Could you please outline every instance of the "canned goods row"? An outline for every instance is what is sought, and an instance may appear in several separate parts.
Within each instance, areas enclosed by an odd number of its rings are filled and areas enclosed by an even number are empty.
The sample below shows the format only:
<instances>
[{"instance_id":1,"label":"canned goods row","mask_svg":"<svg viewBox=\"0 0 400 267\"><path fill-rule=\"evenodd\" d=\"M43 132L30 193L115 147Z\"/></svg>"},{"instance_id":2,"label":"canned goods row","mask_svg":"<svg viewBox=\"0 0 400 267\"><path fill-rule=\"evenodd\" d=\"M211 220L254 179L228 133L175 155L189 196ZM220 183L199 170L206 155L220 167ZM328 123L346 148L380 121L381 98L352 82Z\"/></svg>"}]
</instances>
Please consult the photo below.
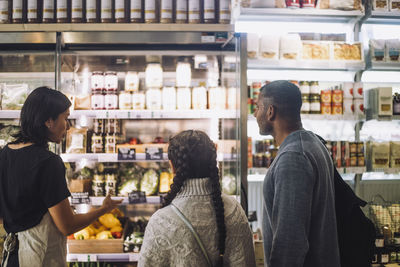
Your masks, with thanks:
<instances>
[{"instance_id":1,"label":"canned goods row","mask_svg":"<svg viewBox=\"0 0 400 267\"><path fill-rule=\"evenodd\" d=\"M359 142L337 141L328 141L327 144L328 149L331 154L334 163L336 167L361 167L365 166L365 146L363 142Z\"/></svg>"}]
</instances>

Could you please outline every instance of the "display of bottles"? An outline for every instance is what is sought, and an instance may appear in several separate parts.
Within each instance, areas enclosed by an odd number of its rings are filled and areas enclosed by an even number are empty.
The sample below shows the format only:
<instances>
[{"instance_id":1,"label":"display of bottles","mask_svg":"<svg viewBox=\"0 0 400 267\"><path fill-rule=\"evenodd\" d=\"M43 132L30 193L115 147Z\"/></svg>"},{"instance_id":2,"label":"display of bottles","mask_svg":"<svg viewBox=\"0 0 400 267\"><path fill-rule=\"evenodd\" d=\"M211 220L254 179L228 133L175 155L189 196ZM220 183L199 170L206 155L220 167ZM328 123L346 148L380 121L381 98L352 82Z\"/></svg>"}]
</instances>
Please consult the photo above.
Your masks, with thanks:
<instances>
[{"instance_id":1,"label":"display of bottles","mask_svg":"<svg viewBox=\"0 0 400 267\"><path fill-rule=\"evenodd\" d=\"M83 0L71 0L71 6L72 4L71 11L71 22L74 23L79 23L83 22Z\"/></svg>"},{"instance_id":2,"label":"display of bottles","mask_svg":"<svg viewBox=\"0 0 400 267\"><path fill-rule=\"evenodd\" d=\"M204 0L203 10L204 22L205 23L215 23L216 19L215 18L215 1L213 0Z\"/></svg>"},{"instance_id":3,"label":"display of bottles","mask_svg":"<svg viewBox=\"0 0 400 267\"><path fill-rule=\"evenodd\" d=\"M196 24L200 23L201 22L200 7L200 0L189 0L188 3L188 19L189 23Z\"/></svg>"},{"instance_id":4,"label":"display of bottles","mask_svg":"<svg viewBox=\"0 0 400 267\"><path fill-rule=\"evenodd\" d=\"M229 24L231 19L230 4L231 1L229 0L220 0L219 3L219 23L225 24Z\"/></svg>"},{"instance_id":5,"label":"display of bottles","mask_svg":"<svg viewBox=\"0 0 400 267\"><path fill-rule=\"evenodd\" d=\"M112 0L101 0L101 22L104 23L109 23L113 22L112 11Z\"/></svg>"},{"instance_id":6,"label":"display of bottles","mask_svg":"<svg viewBox=\"0 0 400 267\"><path fill-rule=\"evenodd\" d=\"M57 3L56 10L56 19L58 23L67 23L68 21L68 4L67 0L57 0L56 3Z\"/></svg>"},{"instance_id":7,"label":"display of bottles","mask_svg":"<svg viewBox=\"0 0 400 267\"><path fill-rule=\"evenodd\" d=\"M148 0L144 2L144 17L145 23L155 23L157 22L156 9L156 0Z\"/></svg>"},{"instance_id":8,"label":"display of bottles","mask_svg":"<svg viewBox=\"0 0 400 267\"><path fill-rule=\"evenodd\" d=\"M175 22L178 23L187 23L188 17L188 4L186 0L176 0L176 7Z\"/></svg>"},{"instance_id":9,"label":"display of bottles","mask_svg":"<svg viewBox=\"0 0 400 267\"><path fill-rule=\"evenodd\" d=\"M173 19L173 5L172 0L161 0L160 18L160 22L163 23L172 23Z\"/></svg>"},{"instance_id":10,"label":"display of bottles","mask_svg":"<svg viewBox=\"0 0 400 267\"><path fill-rule=\"evenodd\" d=\"M114 9L115 11L114 15L116 24L117 23L121 23L126 22L125 4L125 0L115 0L115 7Z\"/></svg>"},{"instance_id":11,"label":"display of bottles","mask_svg":"<svg viewBox=\"0 0 400 267\"><path fill-rule=\"evenodd\" d=\"M94 23L98 21L97 18L97 1L95 0L87 0L86 5L86 22L90 23Z\"/></svg>"},{"instance_id":12,"label":"display of bottles","mask_svg":"<svg viewBox=\"0 0 400 267\"><path fill-rule=\"evenodd\" d=\"M143 22L142 7L142 1L140 0L130 0L130 21L133 23L138 23Z\"/></svg>"},{"instance_id":13,"label":"display of bottles","mask_svg":"<svg viewBox=\"0 0 400 267\"><path fill-rule=\"evenodd\" d=\"M54 22L54 1L52 0L44 0L43 3L43 8L42 12L43 16L42 21L44 23L50 23Z\"/></svg>"},{"instance_id":14,"label":"display of bottles","mask_svg":"<svg viewBox=\"0 0 400 267\"><path fill-rule=\"evenodd\" d=\"M38 21L38 0L27 0L27 19L28 23L37 23Z\"/></svg>"},{"instance_id":15,"label":"display of bottles","mask_svg":"<svg viewBox=\"0 0 400 267\"><path fill-rule=\"evenodd\" d=\"M15 23L22 23L23 21L23 1L21 0L13 0L12 3L12 22Z\"/></svg>"}]
</instances>

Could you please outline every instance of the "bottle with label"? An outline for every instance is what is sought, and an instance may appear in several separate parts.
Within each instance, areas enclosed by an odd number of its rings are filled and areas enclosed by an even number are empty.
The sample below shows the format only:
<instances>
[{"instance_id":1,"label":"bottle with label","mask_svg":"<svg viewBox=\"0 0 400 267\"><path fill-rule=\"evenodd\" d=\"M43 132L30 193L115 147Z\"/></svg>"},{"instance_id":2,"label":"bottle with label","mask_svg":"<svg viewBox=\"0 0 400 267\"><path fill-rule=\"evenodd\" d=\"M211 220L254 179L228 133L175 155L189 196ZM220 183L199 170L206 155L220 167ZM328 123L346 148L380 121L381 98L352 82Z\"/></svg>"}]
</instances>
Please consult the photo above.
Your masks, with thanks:
<instances>
[{"instance_id":1,"label":"bottle with label","mask_svg":"<svg viewBox=\"0 0 400 267\"><path fill-rule=\"evenodd\" d=\"M204 19L204 23L215 23L215 1L213 0L204 0L203 11Z\"/></svg>"},{"instance_id":2,"label":"bottle with label","mask_svg":"<svg viewBox=\"0 0 400 267\"><path fill-rule=\"evenodd\" d=\"M71 0L71 22L74 23L79 23L83 22L83 0Z\"/></svg>"},{"instance_id":3,"label":"bottle with label","mask_svg":"<svg viewBox=\"0 0 400 267\"><path fill-rule=\"evenodd\" d=\"M43 0L42 22L45 23L50 23L54 22L54 1L52 0Z\"/></svg>"},{"instance_id":4,"label":"bottle with label","mask_svg":"<svg viewBox=\"0 0 400 267\"><path fill-rule=\"evenodd\" d=\"M99 196L104 196L104 185L105 187L104 175L103 175L96 173L93 178L92 185L92 189L94 196L101 197Z\"/></svg>"},{"instance_id":5,"label":"bottle with label","mask_svg":"<svg viewBox=\"0 0 400 267\"><path fill-rule=\"evenodd\" d=\"M134 72L128 71L125 77L125 91L138 91L139 87L139 78L137 72Z\"/></svg>"},{"instance_id":6,"label":"bottle with label","mask_svg":"<svg viewBox=\"0 0 400 267\"><path fill-rule=\"evenodd\" d=\"M164 87L162 91L162 102L163 110L175 110L176 108L176 91L175 87Z\"/></svg>"},{"instance_id":7,"label":"bottle with label","mask_svg":"<svg viewBox=\"0 0 400 267\"><path fill-rule=\"evenodd\" d=\"M0 23L9 23L9 5L8 0L0 0Z\"/></svg>"},{"instance_id":8,"label":"bottle with label","mask_svg":"<svg viewBox=\"0 0 400 267\"><path fill-rule=\"evenodd\" d=\"M188 1L186 0L176 0L175 7L175 22L178 23L187 23L188 17Z\"/></svg>"},{"instance_id":9,"label":"bottle with label","mask_svg":"<svg viewBox=\"0 0 400 267\"><path fill-rule=\"evenodd\" d=\"M142 1L140 0L130 0L130 21L133 23L139 23L143 22L142 7Z\"/></svg>"},{"instance_id":10,"label":"bottle with label","mask_svg":"<svg viewBox=\"0 0 400 267\"><path fill-rule=\"evenodd\" d=\"M192 93L192 101L193 109L202 110L208 109L207 108L207 92L205 87L201 86L199 87L197 87L193 88Z\"/></svg>"},{"instance_id":11,"label":"bottle with label","mask_svg":"<svg viewBox=\"0 0 400 267\"><path fill-rule=\"evenodd\" d=\"M37 23L38 21L38 0L27 0L27 19L28 23Z\"/></svg>"},{"instance_id":12,"label":"bottle with label","mask_svg":"<svg viewBox=\"0 0 400 267\"><path fill-rule=\"evenodd\" d=\"M145 108L146 97L144 93L140 91L138 92L134 92L132 95L132 109L135 110L144 110Z\"/></svg>"},{"instance_id":13,"label":"bottle with label","mask_svg":"<svg viewBox=\"0 0 400 267\"><path fill-rule=\"evenodd\" d=\"M23 21L23 1L21 0L13 0L12 7L12 22L15 23L22 23Z\"/></svg>"},{"instance_id":14,"label":"bottle with label","mask_svg":"<svg viewBox=\"0 0 400 267\"><path fill-rule=\"evenodd\" d=\"M91 146L92 153L103 153L103 147L104 149L103 141L103 137L101 133L96 133L92 135Z\"/></svg>"},{"instance_id":15,"label":"bottle with label","mask_svg":"<svg viewBox=\"0 0 400 267\"><path fill-rule=\"evenodd\" d=\"M189 0L188 3L188 11L189 23L194 24L196 24L201 23L200 8L200 0Z\"/></svg>"},{"instance_id":16,"label":"bottle with label","mask_svg":"<svg viewBox=\"0 0 400 267\"><path fill-rule=\"evenodd\" d=\"M177 109L182 110L189 110L191 107L191 92L190 88L186 87L182 87L177 89Z\"/></svg>"},{"instance_id":17,"label":"bottle with label","mask_svg":"<svg viewBox=\"0 0 400 267\"><path fill-rule=\"evenodd\" d=\"M97 15L97 1L95 0L87 0L86 5L86 22L90 23L94 23L98 22Z\"/></svg>"},{"instance_id":18,"label":"bottle with label","mask_svg":"<svg viewBox=\"0 0 400 267\"><path fill-rule=\"evenodd\" d=\"M116 175L112 173L108 174L106 174L106 178L105 191L106 195L116 196L116 184L117 183L116 179Z\"/></svg>"},{"instance_id":19,"label":"bottle with label","mask_svg":"<svg viewBox=\"0 0 400 267\"><path fill-rule=\"evenodd\" d=\"M107 134L105 138L106 142L105 143L105 153L116 153L116 138L115 134Z\"/></svg>"},{"instance_id":20,"label":"bottle with label","mask_svg":"<svg viewBox=\"0 0 400 267\"><path fill-rule=\"evenodd\" d=\"M173 14L173 5L172 0L161 0L161 4L160 21L162 23L172 23L173 19L172 12Z\"/></svg>"},{"instance_id":21,"label":"bottle with label","mask_svg":"<svg viewBox=\"0 0 400 267\"><path fill-rule=\"evenodd\" d=\"M115 22L118 23L122 23L126 22L125 4L125 0L115 0L115 15L114 13L115 18Z\"/></svg>"},{"instance_id":22,"label":"bottle with label","mask_svg":"<svg viewBox=\"0 0 400 267\"><path fill-rule=\"evenodd\" d=\"M229 0L220 0L219 3L219 23L224 24L229 24L231 20L230 2L232 2Z\"/></svg>"},{"instance_id":23,"label":"bottle with label","mask_svg":"<svg viewBox=\"0 0 400 267\"><path fill-rule=\"evenodd\" d=\"M68 5L67 0L57 0L57 7L56 12L57 22L60 23L67 23L68 21Z\"/></svg>"},{"instance_id":24,"label":"bottle with label","mask_svg":"<svg viewBox=\"0 0 400 267\"><path fill-rule=\"evenodd\" d=\"M144 3L144 12L145 22L148 23L156 23L157 21L156 4L156 0L146 0Z\"/></svg>"},{"instance_id":25,"label":"bottle with label","mask_svg":"<svg viewBox=\"0 0 400 267\"><path fill-rule=\"evenodd\" d=\"M146 92L146 109L151 110L160 110L161 108L162 97L161 90L158 88L148 88Z\"/></svg>"},{"instance_id":26,"label":"bottle with label","mask_svg":"<svg viewBox=\"0 0 400 267\"><path fill-rule=\"evenodd\" d=\"M101 22L104 23L111 23L113 22L112 13L112 0L101 0Z\"/></svg>"}]
</instances>

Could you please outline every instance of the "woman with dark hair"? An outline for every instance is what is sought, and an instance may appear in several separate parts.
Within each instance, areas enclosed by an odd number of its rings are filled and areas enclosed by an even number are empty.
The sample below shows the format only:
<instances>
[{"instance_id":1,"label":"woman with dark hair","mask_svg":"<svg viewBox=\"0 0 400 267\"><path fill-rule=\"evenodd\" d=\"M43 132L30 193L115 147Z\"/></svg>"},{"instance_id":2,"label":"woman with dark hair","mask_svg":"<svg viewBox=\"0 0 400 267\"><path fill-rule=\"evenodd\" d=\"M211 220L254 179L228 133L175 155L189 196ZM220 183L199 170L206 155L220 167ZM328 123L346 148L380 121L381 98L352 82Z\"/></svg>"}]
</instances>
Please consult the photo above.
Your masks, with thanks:
<instances>
[{"instance_id":1,"label":"woman with dark hair","mask_svg":"<svg viewBox=\"0 0 400 267\"><path fill-rule=\"evenodd\" d=\"M179 133L169 141L168 156L175 176L170 190L165 199L164 208L159 210L151 217L146 229L139 259L138 267L163 266L194 266L198 267L205 266L255 266L255 258L250 228L245 214L239 203L233 198L221 193L220 179L217 164L217 155L215 145L205 133L200 131L189 130Z\"/></svg>"},{"instance_id":2,"label":"woman with dark hair","mask_svg":"<svg viewBox=\"0 0 400 267\"><path fill-rule=\"evenodd\" d=\"M21 110L20 124L21 128L14 142L7 144L0 152L0 215L3 219L7 235L4 245L4 252L2 266L15 266L28 267L50 266L54 267L66 266L66 236L86 227L100 216L114 209L120 202L106 197L101 207L86 214L74 214L68 199L70 193L67 187L65 176L65 168L60 157L48 150L48 142L60 143L64 137L69 127L68 117L71 104L67 97L60 92L46 87L38 87L28 96Z\"/></svg>"}]
</instances>

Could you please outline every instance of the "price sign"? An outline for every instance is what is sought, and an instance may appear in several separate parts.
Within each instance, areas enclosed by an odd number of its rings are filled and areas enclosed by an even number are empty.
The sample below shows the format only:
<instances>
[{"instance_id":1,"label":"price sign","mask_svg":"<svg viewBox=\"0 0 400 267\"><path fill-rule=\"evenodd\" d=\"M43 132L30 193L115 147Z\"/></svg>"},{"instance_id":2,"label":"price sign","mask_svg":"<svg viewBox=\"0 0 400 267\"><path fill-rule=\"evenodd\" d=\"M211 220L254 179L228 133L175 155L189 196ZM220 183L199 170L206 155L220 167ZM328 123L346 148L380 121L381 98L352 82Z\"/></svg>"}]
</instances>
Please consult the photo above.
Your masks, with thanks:
<instances>
[{"instance_id":1,"label":"price sign","mask_svg":"<svg viewBox=\"0 0 400 267\"><path fill-rule=\"evenodd\" d=\"M71 203L72 205L83 204L90 204L89 192L84 192L82 193L71 193Z\"/></svg>"},{"instance_id":2,"label":"price sign","mask_svg":"<svg viewBox=\"0 0 400 267\"><path fill-rule=\"evenodd\" d=\"M78 254L77 257L77 261L80 262L96 262L97 260L97 255L95 254Z\"/></svg>"},{"instance_id":3,"label":"price sign","mask_svg":"<svg viewBox=\"0 0 400 267\"><path fill-rule=\"evenodd\" d=\"M136 150L135 148L131 148L127 147L126 148L122 147L118 149L118 160L121 161L127 161L136 160Z\"/></svg>"},{"instance_id":4,"label":"price sign","mask_svg":"<svg viewBox=\"0 0 400 267\"><path fill-rule=\"evenodd\" d=\"M162 148L154 147L148 147L145 149L146 159L147 160L162 160L163 158L163 150Z\"/></svg>"},{"instance_id":5,"label":"price sign","mask_svg":"<svg viewBox=\"0 0 400 267\"><path fill-rule=\"evenodd\" d=\"M201 36L201 43L215 43L216 39L215 35L216 34L212 33L203 32Z\"/></svg>"},{"instance_id":6,"label":"price sign","mask_svg":"<svg viewBox=\"0 0 400 267\"><path fill-rule=\"evenodd\" d=\"M129 204L147 203L146 195L145 192L141 191L132 191L132 192L128 194Z\"/></svg>"}]
</instances>

